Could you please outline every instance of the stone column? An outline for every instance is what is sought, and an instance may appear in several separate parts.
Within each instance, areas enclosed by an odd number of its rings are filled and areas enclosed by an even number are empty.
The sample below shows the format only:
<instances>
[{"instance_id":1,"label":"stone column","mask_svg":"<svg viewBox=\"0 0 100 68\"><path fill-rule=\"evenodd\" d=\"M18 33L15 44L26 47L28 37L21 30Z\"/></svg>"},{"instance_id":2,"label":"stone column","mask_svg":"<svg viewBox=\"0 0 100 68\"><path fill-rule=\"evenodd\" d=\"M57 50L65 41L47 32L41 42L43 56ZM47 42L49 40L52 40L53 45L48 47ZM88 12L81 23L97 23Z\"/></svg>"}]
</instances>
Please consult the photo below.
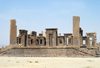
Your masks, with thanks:
<instances>
[{"instance_id":1,"label":"stone column","mask_svg":"<svg viewBox=\"0 0 100 68\"><path fill-rule=\"evenodd\" d=\"M40 38L39 40L39 46L40 44Z\"/></svg>"},{"instance_id":2,"label":"stone column","mask_svg":"<svg viewBox=\"0 0 100 68\"><path fill-rule=\"evenodd\" d=\"M80 45L83 45L83 37L80 32Z\"/></svg>"},{"instance_id":3,"label":"stone column","mask_svg":"<svg viewBox=\"0 0 100 68\"><path fill-rule=\"evenodd\" d=\"M57 39L56 41L57 35L56 37L56 32L54 32L53 35L53 46L56 46L56 43Z\"/></svg>"},{"instance_id":4,"label":"stone column","mask_svg":"<svg viewBox=\"0 0 100 68\"><path fill-rule=\"evenodd\" d=\"M72 46L73 44L73 35L72 37Z\"/></svg>"},{"instance_id":5,"label":"stone column","mask_svg":"<svg viewBox=\"0 0 100 68\"><path fill-rule=\"evenodd\" d=\"M90 47L90 39L88 42L88 46Z\"/></svg>"},{"instance_id":6,"label":"stone column","mask_svg":"<svg viewBox=\"0 0 100 68\"><path fill-rule=\"evenodd\" d=\"M49 46L53 46L53 42L52 41L53 38L50 34L49 39L50 37L49 42L50 43Z\"/></svg>"},{"instance_id":7,"label":"stone column","mask_svg":"<svg viewBox=\"0 0 100 68\"><path fill-rule=\"evenodd\" d=\"M17 37L17 44L19 44L19 37Z\"/></svg>"},{"instance_id":8,"label":"stone column","mask_svg":"<svg viewBox=\"0 0 100 68\"><path fill-rule=\"evenodd\" d=\"M92 43L93 41L92 46L95 46L95 37L93 35L92 39Z\"/></svg>"},{"instance_id":9,"label":"stone column","mask_svg":"<svg viewBox=\"0 0 100 68\"><path fill-rule=\"evenodd\" d=\"M46 32L46 46L49 47L49 33Z\"/></svg>"},{"instance_id":10,"label":"stone column","mask_svg":"<svg viewBox=\"0 0 100 68\"><path fill-rule=\"evenodd\" d=\"M58 45L59 47L59 42L60 42L58 37Z\"/></svg>"},{"instance_id":11,"label":"stone column","mask_svg":"<svg viewBox=\"0 0 100 68\"><path fill-rule=\"evenodd\" d=\"M29 40L28 42L29 39L27 34L27 47L29 44Z\"/></svg>"},{"instance_id":12,"label":"stone column","mask_svg":"<svg viewBox=\"0 0 100 68\"><path fill-rule=\"evenodd\" d=\"M83 45L83 30L81 30L80 39L80 45Z\"/></svg>"},{"instance_id":13,"label":"stone column","mask_svg":"<svg viewBox=\"0 0 100 68\"><path fill-rule=\"evenodd\" d=\"M42 44L44 47L44 37L42 40Z\"/></svg>"},{"instance_id":14,"label":"stone column","mask_svg":"<svg viewBox=\"0 0 100 68\"><path fill-rule=\"evenodd\" d=\"M15 24L15 33L16 43L17 41L17 26Z\"/></svg>"},{"instance_id":15,"label":"stone column","mask_svg":"<svg viewBox=\"0 0 100 68\"><path fill-rule=\"evenodd\" d=\"M65 46L67 46L67 37L65 35Z\"/></svg>"},{"instance_id":16,"label":"stone column","mask_svg":"<svg viewBox=\"0 0 100 68\"><path fill-rule=\"evenodd\" d=\"M21 43L25 48L27 45L27 38L25 41L26 36L25 38L26 35L22 35L21 39Z\"/></svg>"},{"instance_id":17,"label":"stone column","mask_svg":"<svg viewBox=\"0 0 100 68\"><path fill-rule=\"evenodd\" d=\"M17 35L17 31L16 20L10 20L10 44L12 44L16 43Z\"/></svg>"},{"instance_id":18,"label":"stone column","mask_svg":"<svg viewBox=\"0 0 100 68\"><path fill-rule=\"evenodd\" d=\"M64 47L64 38L62 38L62 43Z\"/></svg>"},{"instance_id":19,"label":"stone column","mask_svg":"<svg viewBox=\"0 0 100 68\"><path fill-rule=\"evenodd\" d=\"M87 38L87 42L86 43L89 48L90 46L90 41L88 36Z\"/></svg>"},{"instance_id":20,"label":"stone column","mask_svg":"<svg viewBox=\"0 0 100 68\"><path fill-rule=\"evenodd\" d=\"M85 46L87 46L87 39L85 39Z\"/></svg>"},{"instance_id":21,"label":"stone column","mask_svg":"<svg viewBox=\"0 0 100 68\"><path fill-rule=\"evenodd\" d=\"M68 41L69 45L72 45L72 36L68 36Z\"/></svg>"},{"instance_id":22,"label":"stone column","mask_svg":"<svg viewBox=\"0 0 100 68\"><path fill-rule=\"evenodd\" d=\"M24 34L21 38L21 43L24 47L24 42L25 44L24 40L25 38Z\"/></svg>"},{"instance_id":23,"label":"stone column","mask_svg":"<svg viewBox=\"0 0 100 68\"><path fill-rule=\"evenodd\" d=\"M80 42L79 31L79 27L80 17L73 16L73 44L75 47L79 47L80 46Z\"/></svg>"},{"instance_id":24,"label":"stone column","mask_svg":"<svg viewBox=\"0 0 100 68\"><path fill-rule=\"evenodd\" d=\"M46 30L45 32L45 39L46 37Z\"/></svg>"},{"instance_id":25,"label":"stone column","mask_svg":"<svg viewBox=\"0 0 100 68\"><path fill-rule=\"evenodd\" d=\"M28 43L29 47L31 44L31 40L29 38Z\"/></svg>"},{"instance_id":26,"label":"stone column","mask_svg":"<svg viewBox=\"0 0 100 68\"><path fill-rule=\"evenodd\" d=\"M88 36L86 39L86 43L85 41L87 47L88 45Z\"/></svg>"},{"instance_id":27,"label":"stone column","mask_svg":"<svg viewBox=\"0 0 100 68\"><path fill-rule=\"evenodd\" d=\"M97 40L96 31L95 34L95 45L97 48Z\"/></svg>"}]
</instances>

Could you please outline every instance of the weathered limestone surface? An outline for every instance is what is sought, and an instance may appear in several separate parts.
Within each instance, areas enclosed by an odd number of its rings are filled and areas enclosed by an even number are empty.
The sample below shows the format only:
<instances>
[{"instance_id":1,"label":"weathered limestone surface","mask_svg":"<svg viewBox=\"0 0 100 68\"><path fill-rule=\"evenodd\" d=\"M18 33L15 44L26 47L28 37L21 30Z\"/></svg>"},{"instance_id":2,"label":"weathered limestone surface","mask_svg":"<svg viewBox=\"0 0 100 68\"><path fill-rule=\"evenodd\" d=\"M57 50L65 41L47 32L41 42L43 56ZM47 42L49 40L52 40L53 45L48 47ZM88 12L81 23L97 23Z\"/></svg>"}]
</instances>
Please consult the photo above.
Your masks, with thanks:
<instances>
[{"instance_id":1,"label":"weathered limestone surface","mask_svg":"<svg viewBox=\"0 0 100 68\"><path fill-rule=\"evenodd\" d=\"M46 46L49 46L47 47L52 46L56 46L57 44L57 28L49 28L47 29L46 30Z\"/></svg>"},{"instance_id":2,"label":"weathered limestone surface","mask_svg":"<svg viewBox=\"0 0 100 68\"><path fill-rule=\"evenodd\" d=\"M39 49L41 48L15 48L8 50L5 52L3 52L7 54L3 54L10 57L86 57L84 56L91 57L96 57L94 55L86 54L85 54L84 50L82 51L75 49L73 49L67 48L68 49L64 48L48 48L50 49L45 48ZM89 52L92 53L92 51Z\"/></svg>"},{"instance_id":3,"label":"weathered limestone surface","mask_svg":"<svg viewBox=\"0 0 100 68\"><path fill-rule=\"evenodd\" d=\"M73 45L73 37L72 36L68 36L68 45Z\"/></svg>"},{"instance_id":4,"label":"weathered limestone surface","mask_svg":"<svg viewBox=\"0 0 100 68\"><path fill-rule=\"evenodd\" d=\"M58 38L58 46L64 46L65 42L64 44L64 36L58 36L57 40Z\"/></svg>"},{"instance_id":5,"label":"weathered limestone surface","mask_svg":"<svg viewBox=\"0 0 100 68\"><path fill-rule=\"evenodd\" d=\"M97 43L96 32L93 32L89 33L85 33L88 35L86 36L92 39L89 39L90 46L89 44L88 47L92 46L97 47ZM91 41L92 43L93 44L90 43Z\"/></svg>"},{"instance_id":6,"label":"weathered limestone surface","mask_svg":"<svg viewBox=\"0 0 100 68\"><path fill-rule=\"evenodd\" d=\"M28 42L27 37L27 30L19 30L19 34L20 33L18 37L19 37L18 40L20 43L18 43L23 45L23 48L25 46L26 48L27 44L27 40Z\"/></svg>"},{"instance_id":7,"label":"weathered limestone surface","mask_svg":"<svg viewBox=\"0 0 100 68\"><path fill-rule=\"evenodd\" d=\"M37 37L37 33L36 31L32 31L29 35L27 30L19 30L19 34L17 38L17 29L16 22L15 20L11 20L10 23L10 43L11 45L4 47L0 48L0 55L5 56L3 55L13 57L13 56L18 57L93 57L100 56L100 47L97 47L97 41L96 32L91 33L87 33L86 36L83 36L83 31L80 26L79 28L80 22L80 17L76 16L73 16L73 34L71 33L66 33L63 35L62 36L60 32L58 37L57 29L58 30L57 28L47 28L45 32L45 36L43 36L43 31L41 31ZM85 44L83 44L83 39L85 42ZM90 39L91 38L93 39ZM90 43L91 42L93 43Z\"/></svg>"},{"instance_id":8,"label":"weathered limestone surface","mask_svg":"<svg viewBox=\"0 0 100 68\"><path fill-rule=\"evenodd\" d=\"M72 36L72 34L70 33L65 33L64 36L65 40L64 38L65 42L64 40L65 44L65 46L68 46L69 44L69 36L73 37ZM73 39L71 39L72 43L73 45Z\"/></svg>"},{"instance_id":9,"label":"weathered limestone surface","mask_svg":"<svg viewBox=\"0 0 100 68\"><path fill-rule=\"evenodd\" d=\"M80 22L79 24L80 20L80 17L73 16L73 44L75 47L80 45L80 41L79 32L79 26Z\"/></svg>"},{"instance_id":10,"label":"weathered limestone surface","mask_svg":"<svg viewBox=\"0 0 100 68\"><path fill-rule=\"evenodd\" d=\"M10 20L10 44L15 44L16 43L17 35L17 31L16 20Z\"/></svg>"},{"instance_id":11,"label":"weathered limestone surface","mask_svg":"<svg viewBox=\"0 0 100 68\"><path fill-rule=\"evenodd\" d=\"M79 31L80 29L79 33L80 41L80 45L83 45L83 31L80 27Z\"/></svg>"}]
</instances>

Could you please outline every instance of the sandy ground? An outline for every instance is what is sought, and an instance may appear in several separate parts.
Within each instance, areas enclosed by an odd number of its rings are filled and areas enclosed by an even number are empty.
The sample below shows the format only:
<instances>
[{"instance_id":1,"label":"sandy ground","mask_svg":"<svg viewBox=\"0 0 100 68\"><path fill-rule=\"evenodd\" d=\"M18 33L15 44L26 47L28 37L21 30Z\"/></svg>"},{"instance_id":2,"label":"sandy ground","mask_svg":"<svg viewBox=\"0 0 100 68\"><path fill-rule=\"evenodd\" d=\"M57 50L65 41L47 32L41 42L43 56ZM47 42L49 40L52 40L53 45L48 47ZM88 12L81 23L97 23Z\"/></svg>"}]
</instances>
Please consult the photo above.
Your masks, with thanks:
<instances>
[{"instance_id":1,"label":"sandy ground","mask_svg":"<svg viewBox=\"0 0 100 68\"><path fill-rule=\"evenodd\" d=\"M0 57L0 68L100 68L100 58L60 58L56 57L58 58L54 57Z\"/></svg>"}]
</instances>

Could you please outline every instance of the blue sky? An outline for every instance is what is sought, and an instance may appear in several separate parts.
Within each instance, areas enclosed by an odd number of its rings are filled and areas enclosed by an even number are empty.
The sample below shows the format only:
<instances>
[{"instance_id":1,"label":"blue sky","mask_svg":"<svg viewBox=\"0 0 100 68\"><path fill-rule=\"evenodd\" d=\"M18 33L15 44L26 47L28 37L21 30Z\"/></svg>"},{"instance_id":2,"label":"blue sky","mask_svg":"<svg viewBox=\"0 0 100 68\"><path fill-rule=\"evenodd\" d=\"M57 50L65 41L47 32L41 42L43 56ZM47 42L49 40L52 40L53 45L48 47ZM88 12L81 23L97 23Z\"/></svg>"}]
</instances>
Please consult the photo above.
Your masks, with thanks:
<instances>
[{"instance_id":1,"label":"blue sky","mask_svg":"<svg viewBox=\"0 0 100 68\"><path fill-rule=\"evenodd\" d=\"M3 46L9 45L10 33L10 20L12 19L16 19L17 23L17 28L18 26L17 33L18 31L17 36L19 33L19 29L24 29L28 30L28 34L29 33L32 31L37 31L38 34L42 32L40 31L44 31L45 33L45 28L58 28L58 33L61 33L63 36L63 33L72 33L73 29L73 21L72 17L75 16L80 16L80 27L83 29L84 33L83 33L85 36L86 32L97 32L97 42L100 42L100 24L100 0L0 0L0 47Z\"/></svg>"}]
</instances>

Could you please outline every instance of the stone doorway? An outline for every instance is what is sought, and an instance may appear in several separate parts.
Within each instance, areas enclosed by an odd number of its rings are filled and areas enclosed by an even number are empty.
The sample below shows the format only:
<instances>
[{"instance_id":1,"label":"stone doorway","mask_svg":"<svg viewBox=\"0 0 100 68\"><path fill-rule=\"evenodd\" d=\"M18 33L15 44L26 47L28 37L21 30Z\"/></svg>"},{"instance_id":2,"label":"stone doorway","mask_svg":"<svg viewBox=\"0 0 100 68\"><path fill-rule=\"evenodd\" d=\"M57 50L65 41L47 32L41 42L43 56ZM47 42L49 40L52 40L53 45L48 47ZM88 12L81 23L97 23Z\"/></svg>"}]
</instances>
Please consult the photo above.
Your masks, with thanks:
<instances>
[{"instance_id":1,"label":"stone doorway","mask_svg":"<svg viewBox=\"0 0 100 68\"><path fill-rule=\"evenodd\" d=\"M68 42L68 37L66 41L67 43L67 47L69 45Z\"/></svg>"},{"instance_id":2,"label":"stone doorway","mask_svg":"<svg viewBox=\"0 0 100 68\"><path fill-rule=\"evenodd\" d=\"M53 40L53 34L49 34L49 46L53 46L53 42L54 38Z\"/></svg>"},{"instance_id":3,"label":"stone doorway","mask_svg":"<svg viewBox=\"0 0 100 68\"><path fill-rule=\"evenodd\" d=\"M25 34L25 38L24 45L26 47L27 40L27 36Z\"/></svg>"}]
</instances>

